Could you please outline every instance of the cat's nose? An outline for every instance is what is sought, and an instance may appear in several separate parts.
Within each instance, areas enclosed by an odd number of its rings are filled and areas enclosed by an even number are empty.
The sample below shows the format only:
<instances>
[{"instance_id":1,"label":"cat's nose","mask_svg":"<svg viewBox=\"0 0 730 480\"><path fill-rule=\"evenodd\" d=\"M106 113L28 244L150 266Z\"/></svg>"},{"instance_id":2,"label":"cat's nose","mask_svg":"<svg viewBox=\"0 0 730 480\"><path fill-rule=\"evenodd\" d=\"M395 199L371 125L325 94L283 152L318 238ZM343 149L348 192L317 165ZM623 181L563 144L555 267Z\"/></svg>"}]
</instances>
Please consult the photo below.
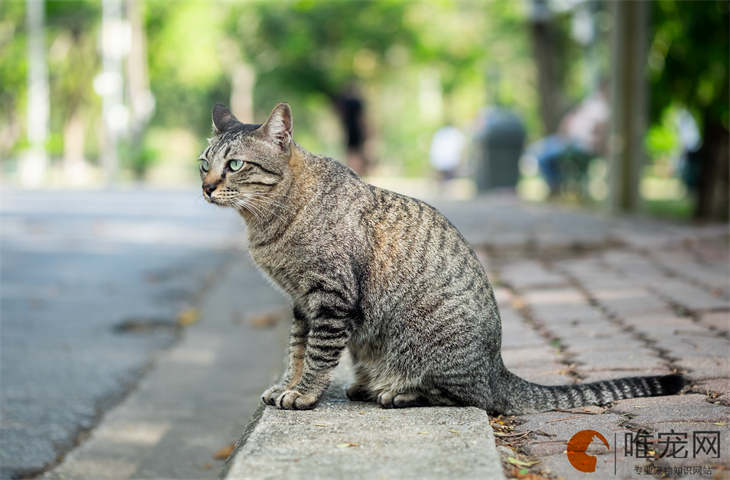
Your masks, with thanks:
<instances>
[{"instance_id":1,"label":"cat's nose","mask_svg":"<svg viewBox=\"0 0 730 480\"><path fill-rule=\"evenodd\" d=\"M202 188L207 196L210 197L213 192L216 188L217 187L217 183L215 184L203 184Z\"/></svg>"}]
</instances>

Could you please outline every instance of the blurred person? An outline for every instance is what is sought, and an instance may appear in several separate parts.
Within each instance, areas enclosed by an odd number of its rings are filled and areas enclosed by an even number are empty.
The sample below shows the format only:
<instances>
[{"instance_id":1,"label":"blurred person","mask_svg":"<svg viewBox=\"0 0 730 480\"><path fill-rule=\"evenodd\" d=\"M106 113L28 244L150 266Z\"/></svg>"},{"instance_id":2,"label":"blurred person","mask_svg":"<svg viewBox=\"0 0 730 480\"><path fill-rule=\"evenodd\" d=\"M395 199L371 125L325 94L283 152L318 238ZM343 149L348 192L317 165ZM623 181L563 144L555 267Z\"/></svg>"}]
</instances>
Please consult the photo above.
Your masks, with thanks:
<instances>
[{"instance_id":1,"label":"blurred person","mask_svg":"<svg viewBox=\"0 0 730 480\"><path fill-rule=\"evenodd\" d=\"M460 164L462 154L466 139L464 134L456 127L447 124L438 129L433 136L429 152L429 156L431 165L437 174L440 186L443 188L446 182L454 178L457 170Z\"/></svg>"},{"instance_id":2,"label":"blurred person","mask_svg":"<svg viewBox=\"0 0 730 480\"><path fill-rule=\"evenodd\" d=\"M610 115L607 93L608 82L602 82L601 86L596 92L585 99L563 117L557 133L546 137L537 142L531 149L536 157L539 170L549 187L551 196L557 196L563 188L569 187L581 193L585 183L589 163L594 158L607 155L607 137Z\"/></svg>"},{"instance_id":3,"label":"blurred person","mask_svg":"<svg viewBox=\"0 0 730 480\"><path fill-rule=\"evenodd\" d=\"M681 109L678 113L675 122L676 129L680 145L680 151L677 160L676 169L685 187L695 196L700 184L701 157L698 153L702 144L701 138L697 124L690 112L685 109Z\"/></svg>"},{"instance_id":4,"label":"blurred person","mask_svg":"<svg viewBox=\"0 0 730 480\"><path fill-rule=\"evenodd\" d=\"M609 84L605 81L598 90L578 104L578 106L566 114L559 125L559 133L576 144L582 149L598 156L605 156L607 149L607 137L610 115L607 89Z\"/></svg>"},{"instance_id":5,"label":"blurred person","mask_svg":"<svg viewBox=\"0 0 730 480\"><path fill-rule=\"evenodd\" d=\"M347 164L361 176L366 175L371 165L365 147L365 143L367 139L367 131L364 116L365 104L359 89L354 82L349 84L345 90L336 100L337 105L346 138Z\"/></svg>"}]
</instances>

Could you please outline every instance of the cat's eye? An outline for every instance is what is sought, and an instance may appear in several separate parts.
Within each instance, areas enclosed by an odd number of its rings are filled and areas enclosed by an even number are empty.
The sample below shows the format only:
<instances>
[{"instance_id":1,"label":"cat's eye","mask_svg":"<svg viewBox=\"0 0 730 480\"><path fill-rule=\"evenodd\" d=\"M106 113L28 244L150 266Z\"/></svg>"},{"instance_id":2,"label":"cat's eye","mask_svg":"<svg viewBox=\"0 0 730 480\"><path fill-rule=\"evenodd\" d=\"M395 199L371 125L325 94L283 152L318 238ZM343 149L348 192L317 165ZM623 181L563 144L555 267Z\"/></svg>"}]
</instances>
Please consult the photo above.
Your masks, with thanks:
<instances>
[{"instance_id":1,"label":"cat's eye","mask_svg":"<svg viewBox=\"0 0 730 480\"><path fill-rule=\"evenodd\" d=\"M209 170L210 166L208 161L204 159L201 159L200 162L200 168L202 171L207 173Z\"/></svg>"},{"instance_id":2,"label":"cat's eye","mask_svg":"<svg viewBox=\"0 0 730 480\"><path fill-rule=\"evenodd\" d=\"M243 166L245 162L241 160L237 159L233 159L228 162L228 166L232 171L236 171L240 170Z\"/></svg>"}]
</instances>

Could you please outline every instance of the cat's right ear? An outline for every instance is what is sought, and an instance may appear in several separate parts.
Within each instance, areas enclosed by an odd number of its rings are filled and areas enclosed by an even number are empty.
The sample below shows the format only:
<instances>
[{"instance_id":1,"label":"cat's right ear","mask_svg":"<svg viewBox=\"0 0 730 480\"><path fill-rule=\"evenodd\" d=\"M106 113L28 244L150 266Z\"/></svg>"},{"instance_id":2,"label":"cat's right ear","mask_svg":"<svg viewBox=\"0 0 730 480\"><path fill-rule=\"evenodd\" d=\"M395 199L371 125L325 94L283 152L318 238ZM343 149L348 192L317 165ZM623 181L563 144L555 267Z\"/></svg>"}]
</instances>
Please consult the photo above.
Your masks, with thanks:
<instances>
[{"instance_id":1,"label":"cat's right ear","mask_svg":"<svg viewBox=\"0 0 730 480\"><path fill-rule=\"evenodd\" d=\"M227 107L219 103L214 106L212 113L212 117L213 127L216 135L219 135L232 127L238 123L238 120Z\"/></svg>"},{"instance_id":2,"label":"cat's right ear","mask_svg":"<svg viewBox=\"0 0 730 480\"><path fill-rule=\"evenodd\" d=\"M290 107L287 103L280 103L275 106L266 122L260 128L268 137L272 141L280 147L284 151L288 150L292 137L292 115Z\"/></svg>"}]
</instances>

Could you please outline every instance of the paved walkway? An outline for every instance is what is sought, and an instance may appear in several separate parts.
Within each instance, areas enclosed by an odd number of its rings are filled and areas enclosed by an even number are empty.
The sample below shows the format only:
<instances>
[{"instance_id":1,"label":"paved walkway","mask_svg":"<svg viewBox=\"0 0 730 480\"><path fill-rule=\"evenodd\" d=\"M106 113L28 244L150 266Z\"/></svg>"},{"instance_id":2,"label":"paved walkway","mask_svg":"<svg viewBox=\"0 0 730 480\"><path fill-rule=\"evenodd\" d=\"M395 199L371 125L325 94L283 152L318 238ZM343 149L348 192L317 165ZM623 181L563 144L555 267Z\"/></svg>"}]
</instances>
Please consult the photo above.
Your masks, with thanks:
<instances>
[{"instance_id":1,"label":"paved walkway","mask_svg":"<svg viewBox=\"0 0 730 480\"><path fill-rule=\"evenodd\" d=\"M503 323L503 355L508 368L529 380L547 384L561 384L649 374L684 373L691 381L683 395L619 401L607 409L594 407L493 420L498 440L503 454L534 464L529 471L551 477L584 478L570 463L565 453L568 440L580 430L592 429L605 436L610 449L595 441L589 450L598 456L596 472L602 478L639 478L648 474L702 478L725 478L729 466L730 372L727 359L730 352L730 263L727 226L696 227L633 219L616 220L547 207L512 208L505 198L497 211L487 215L486 232L504 230L495 238L470 228L467 217L461 221L471 239L475 238L497 292ZM719 450L696 452L701 438L720 435ZM505 474L518 477L526 468L505 462ZM459 223L458 209L451 216Z\"/></svg>"}]
</instances>

